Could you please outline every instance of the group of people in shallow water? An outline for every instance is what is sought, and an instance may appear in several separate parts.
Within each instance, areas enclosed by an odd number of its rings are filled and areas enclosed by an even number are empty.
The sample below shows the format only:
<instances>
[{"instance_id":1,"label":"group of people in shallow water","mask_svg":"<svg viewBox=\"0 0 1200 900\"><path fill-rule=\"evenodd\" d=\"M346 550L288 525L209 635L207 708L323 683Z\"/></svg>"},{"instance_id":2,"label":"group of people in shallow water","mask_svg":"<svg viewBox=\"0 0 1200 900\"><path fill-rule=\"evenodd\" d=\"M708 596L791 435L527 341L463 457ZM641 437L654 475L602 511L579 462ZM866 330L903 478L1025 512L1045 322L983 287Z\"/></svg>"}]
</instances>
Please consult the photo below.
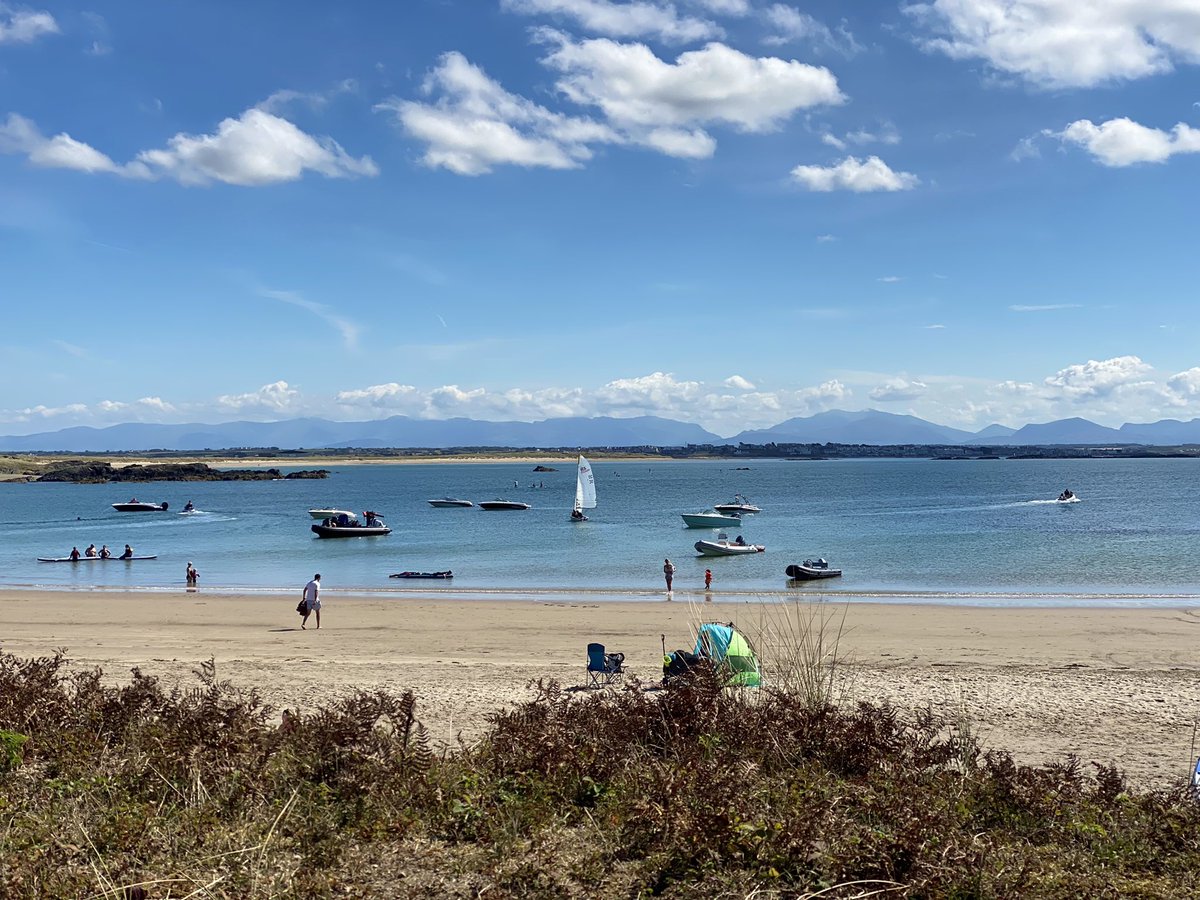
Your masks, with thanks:
<instances>
[{"instance_id":1,"label":"group of people in shallow water","mask_svg":"<svg viewBox=\"0 0 1200 900\"><path fill-rule=\"evenodd\" d=\"M73 547L69 557L72 561L76 561L82 558L90 558L109 559L113 558L112 553L105 544L98 551L94 544L90 544L82 554L77 547ZM128 544L126 544L123 553L116 559L131 559L133 556L133 548Z\"/></svg>"}]
</instances>

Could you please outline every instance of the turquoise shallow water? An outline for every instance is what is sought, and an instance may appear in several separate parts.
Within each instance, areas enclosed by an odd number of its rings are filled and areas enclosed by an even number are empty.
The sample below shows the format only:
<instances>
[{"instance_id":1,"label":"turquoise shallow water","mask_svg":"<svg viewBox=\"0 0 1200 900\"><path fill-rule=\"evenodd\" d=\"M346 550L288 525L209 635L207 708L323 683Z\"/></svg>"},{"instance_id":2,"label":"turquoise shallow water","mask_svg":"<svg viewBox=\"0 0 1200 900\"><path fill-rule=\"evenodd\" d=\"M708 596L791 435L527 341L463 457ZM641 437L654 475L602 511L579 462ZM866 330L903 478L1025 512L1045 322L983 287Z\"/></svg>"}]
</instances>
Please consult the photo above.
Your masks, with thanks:
<instances>
[{"instance_id":1,"label":"turquoise shallow water","mask_svg":"<svg viewBox=\"0 0 1200 900\"><path fill-rule=\"evenodd\" d=\"M0 585L61 588L160 589L181 586L189 559L200 569L202 589L292 589L320 570L328 590L442 592L456 596L541 592L636 598L661 597L663 557L675 561L677 591L701 591L705 567L712 568L716 593L789 596L803 591L879 601L1175 605L1200 601L1200 467L1192 460L1029 460L955 461L911 460L786 461L712 462L594 462L600 504L586 524L567 521L574 490L574 465L563 463L555 473L534 473L532 464L445 464L341 467L328 480L136 485L0 484ZM684 528L680 515L729 499L736 491L748 495L764 512L747 518L742 531L748 541L767 545L767 552L741 558L698 558L692 544L712 532ZM394 530L385 538L319 541L310 532L309 506L379 510ZM133 563L40 564L35 557L64 555L89 543L156 554L159 560ZM847 572L841 580L789 589L785 565L819 554ZM504 496L534 504L527 513L433 508L423 501L448 494L480 501ZM119 514L108 505L129 497L170 503L169 513ZM389 580L391 571L453 569L453 584ZM1068 506L1050 502L1066 486L1083 500ZM190 498L201 512L190 517L176 513Z\"/></svg>"}]
</instances>

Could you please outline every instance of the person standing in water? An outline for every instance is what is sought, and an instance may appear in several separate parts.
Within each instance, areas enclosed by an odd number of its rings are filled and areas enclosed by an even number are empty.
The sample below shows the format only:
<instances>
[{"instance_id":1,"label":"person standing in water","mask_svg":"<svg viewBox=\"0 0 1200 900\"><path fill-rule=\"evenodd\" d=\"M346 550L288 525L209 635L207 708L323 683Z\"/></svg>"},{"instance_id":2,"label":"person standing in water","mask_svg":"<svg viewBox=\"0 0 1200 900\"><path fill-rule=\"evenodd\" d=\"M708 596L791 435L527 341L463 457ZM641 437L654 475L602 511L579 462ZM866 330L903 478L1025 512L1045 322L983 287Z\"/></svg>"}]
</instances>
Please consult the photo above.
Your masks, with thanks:
<instances>
[{"instance_id":1,"label":"person standing in water","mask_svg":"<svg viewBox=\"0 0 1200 900\"><path fill-rule=\"evenodd\" d=\"M185 575L186 581L188 587L196 587L198 584L198 569L197 571L190 560L187 564Z\"/></svg>"},{"instance_id":2,"label":"person standing in water","mask_svg":"<svg viewBox=\"0 0 1200 900\"><path fill-rule=\"evenodd\" d=\"M673 577L676 571L675 567L667 557L664 561L663 571L668 594L672 593Z\"/></svg>"},{"instance_id":3,"label":"person standing in water","mask_svg":"<svg viewBox=\"0 0 1200 900\"><path fill-rule=\"evenodd\" d=\"M710 568L706 568L704 578L704 586L706 591L709 591L711 589L712 577L712 573Z\"/></svg>"},{"instance_id":4,"label":"person standing in water","mask_svg":"<svg viewBox=\"0 0 1200 900\"><path fill-rule=\"evenodd\" d=\"M315 612L317 629L321 628L320 621L321 600L319 596L321 575L317 573L310 582L306 584L303 590L303 597L307 610L302 621L301 628L305 629L309 616Z\"/></svg>"},{"instance_id":5,"label":"person standing in water","mask_svg":"<svg viewBox=\"0 0 1200 900\"><path fill-rule=\"evenodd\" d=\"M133 550L130 544L126 544L124 550L123 554L118 558L123 559L132 559L133 555Z\"/></svg>"}]
</instances>

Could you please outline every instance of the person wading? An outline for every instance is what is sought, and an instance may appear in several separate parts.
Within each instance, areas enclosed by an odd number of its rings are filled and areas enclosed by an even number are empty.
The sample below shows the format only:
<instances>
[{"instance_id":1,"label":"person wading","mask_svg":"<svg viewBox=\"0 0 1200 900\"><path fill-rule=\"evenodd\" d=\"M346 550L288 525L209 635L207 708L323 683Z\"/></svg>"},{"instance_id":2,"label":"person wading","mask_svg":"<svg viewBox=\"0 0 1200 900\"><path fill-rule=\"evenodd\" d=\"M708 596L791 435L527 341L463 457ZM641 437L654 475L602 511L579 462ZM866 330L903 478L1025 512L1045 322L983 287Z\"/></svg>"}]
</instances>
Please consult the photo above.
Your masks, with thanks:
<instances>
[{"instance_id":1,"label":"person wading","mask_svg":"<svg viewBox=\"0 0 1200 900\"><path fill-rule=\"evenodd\" d=\"M666 584L666 588L668 593L672 592L673 577L676 571L675 567L668 558L664 560L663 572Z\"/></svg>"},{"instance_id":2,"label":"person wading","mask_svg":"<svg viewBox=\"0 0 1200 900\"><path fill-rule=\"evenodd\" d=\"M315 612L317 629L321 628L320 621L321 602L319 595L321 577L319 573L314 575L313 579L304 586L303 595L307 610L302 621L301 628L305 629L309 616Z\"/></svg>"}]
</instances>

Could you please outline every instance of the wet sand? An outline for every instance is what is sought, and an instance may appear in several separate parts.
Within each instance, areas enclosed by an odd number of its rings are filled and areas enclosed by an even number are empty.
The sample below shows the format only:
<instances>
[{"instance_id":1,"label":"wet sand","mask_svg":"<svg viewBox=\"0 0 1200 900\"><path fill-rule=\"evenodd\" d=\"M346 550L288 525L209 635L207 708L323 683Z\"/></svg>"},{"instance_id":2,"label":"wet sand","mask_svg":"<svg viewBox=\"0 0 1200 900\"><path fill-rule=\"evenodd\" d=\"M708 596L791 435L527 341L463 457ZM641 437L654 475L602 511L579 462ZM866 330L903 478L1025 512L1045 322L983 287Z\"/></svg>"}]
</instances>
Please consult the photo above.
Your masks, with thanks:
<instances>
[{"instance_id":1,"label":"wet sand","mask_svg":"<svg viewBox=\"0 0 1200 900\"><path fill-rule=\"evenodd\" d=\"M1137 785L1165 788L1188 777L1193 729L1200 711L1200 609L993 608L920 605L730 602L621 602L559 596L544 599L460 600L416 596L360 597L324 590L323 628L302 631L295 607L300 595L275 596L197 593L52 592L0 589L0 649L21 656L46 655L62 647L75 665L102 667L110 681L125 681L132 666L169 680L188 680L199 662L214 657L219 677L256 689L276 707L310 707L357 688L415 691L425 723L437 741L470 740L484 729L488 712L530 696L529 681L547 677L569 686L584 683L585 644L596 640L626 654L629 673L649 685L661 677L662 634L669 649L690 648L696 622L735 621L758 645L769 675L786 679L794 649L824 637L823 656L836 656L836 691L843 700L889 701L904 709L928 707L951 718L965 717L985 747L1010 750L1019 762L1039 763L1075 753L1084 760L1119 765Z\"/></svg>"}]
</instances>

